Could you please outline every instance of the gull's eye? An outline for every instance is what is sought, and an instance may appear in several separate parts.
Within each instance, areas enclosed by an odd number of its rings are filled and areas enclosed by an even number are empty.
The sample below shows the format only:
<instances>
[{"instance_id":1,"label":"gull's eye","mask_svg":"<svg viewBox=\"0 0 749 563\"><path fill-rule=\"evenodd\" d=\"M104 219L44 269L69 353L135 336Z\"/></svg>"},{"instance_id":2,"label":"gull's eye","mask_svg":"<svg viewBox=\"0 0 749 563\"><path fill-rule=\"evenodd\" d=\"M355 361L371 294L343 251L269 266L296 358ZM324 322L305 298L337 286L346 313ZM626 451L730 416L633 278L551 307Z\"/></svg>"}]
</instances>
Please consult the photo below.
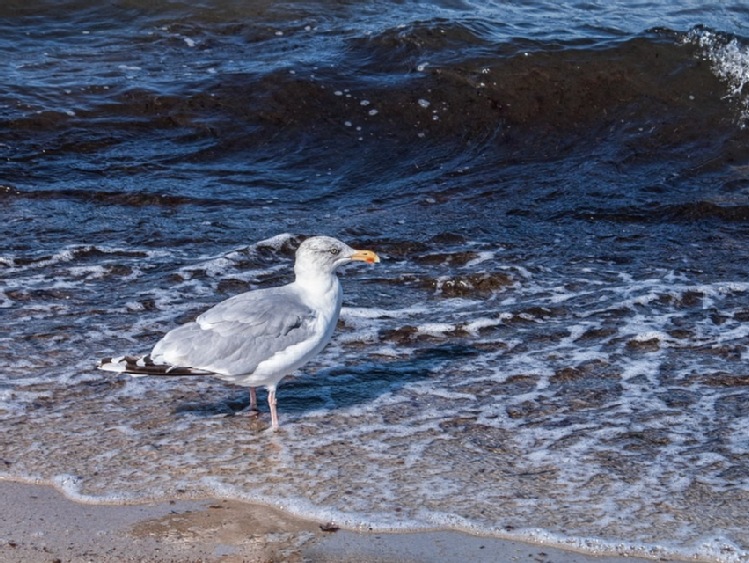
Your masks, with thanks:
<instances>
[{"instance_id":1,"label":"gull's eye","mask_svg":"<svg viewBox=\"0 0 749 563\"><path fill-rule=\"evenodd\" d=\"M332 248L330 249L329 250L330 254L336 256L334 255L338 255L340 252L341 251L337 248Z\"/></svg>"}]
</instances>

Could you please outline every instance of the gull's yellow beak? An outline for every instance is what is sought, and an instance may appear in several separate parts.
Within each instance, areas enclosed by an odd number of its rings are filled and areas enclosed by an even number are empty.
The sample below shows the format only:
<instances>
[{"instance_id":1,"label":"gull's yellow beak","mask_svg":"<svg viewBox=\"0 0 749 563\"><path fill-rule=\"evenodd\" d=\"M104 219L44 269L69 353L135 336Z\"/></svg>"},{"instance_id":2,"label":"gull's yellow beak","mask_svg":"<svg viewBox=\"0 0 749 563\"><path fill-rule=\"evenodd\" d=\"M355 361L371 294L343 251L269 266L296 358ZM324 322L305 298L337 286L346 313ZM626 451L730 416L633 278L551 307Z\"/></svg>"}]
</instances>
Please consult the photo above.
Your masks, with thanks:
<instances>
[{"instance_id":1,"label":"gull's yellow beak","mask_svg":"<svg viewBox=\"0 0 749 563\"><path fill-rule=\"evenodd\" d=\"M355 250L354 254L351 257L352 260L364 261L370 264L379 263L380 259L374 251L368 250Z\"/></svg>"}]
</instances>

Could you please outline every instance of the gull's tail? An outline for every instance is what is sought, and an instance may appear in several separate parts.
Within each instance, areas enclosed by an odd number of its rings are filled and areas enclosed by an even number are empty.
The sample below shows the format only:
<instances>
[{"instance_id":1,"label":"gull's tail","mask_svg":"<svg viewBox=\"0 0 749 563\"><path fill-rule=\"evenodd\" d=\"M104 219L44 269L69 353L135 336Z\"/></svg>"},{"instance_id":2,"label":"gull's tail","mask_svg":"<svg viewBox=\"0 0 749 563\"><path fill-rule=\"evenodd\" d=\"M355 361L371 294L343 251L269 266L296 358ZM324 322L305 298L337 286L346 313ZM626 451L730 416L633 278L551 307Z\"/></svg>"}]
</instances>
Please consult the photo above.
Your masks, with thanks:
<instances>
[{"instance_id":1,"label":"gull's tail","mask_svg":"<svg viewBox=\"0 0 749 563\"><path fill-rule=\"evenodd\" d=\"M126 373L137 377L148 376L173 376L196 375L207 375L211 373L207 371L193 368L166 364L157 364L148 356L139 357L137 356L122 356L114 358L106 358L99 361L98 368L107 371L118 373Z\"/></svg>"}]
</instances>

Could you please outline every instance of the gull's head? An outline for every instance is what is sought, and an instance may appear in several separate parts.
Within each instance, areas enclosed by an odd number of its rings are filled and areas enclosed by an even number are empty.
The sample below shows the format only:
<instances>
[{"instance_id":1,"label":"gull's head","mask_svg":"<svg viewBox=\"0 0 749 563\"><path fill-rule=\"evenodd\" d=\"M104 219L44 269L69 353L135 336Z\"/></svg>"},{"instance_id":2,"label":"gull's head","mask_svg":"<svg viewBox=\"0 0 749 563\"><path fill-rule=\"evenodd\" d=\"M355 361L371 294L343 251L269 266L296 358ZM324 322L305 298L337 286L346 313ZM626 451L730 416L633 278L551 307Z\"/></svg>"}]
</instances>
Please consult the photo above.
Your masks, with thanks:
<instances>
[{"instance_id":1,"label":"gull's head","mask_svg":"<svg viewBox=\"0 0 749 563\"><path fill-rule=\"evenodd\" d=\"M332 274L342 265L355 261L361 261L373 264L381 261L375 252L368 250L356 250L334 238L326 236L316 236L307 239L300 245L296 253L295 270L297 274L313 273Z\"/></svg>"}]
</instances>

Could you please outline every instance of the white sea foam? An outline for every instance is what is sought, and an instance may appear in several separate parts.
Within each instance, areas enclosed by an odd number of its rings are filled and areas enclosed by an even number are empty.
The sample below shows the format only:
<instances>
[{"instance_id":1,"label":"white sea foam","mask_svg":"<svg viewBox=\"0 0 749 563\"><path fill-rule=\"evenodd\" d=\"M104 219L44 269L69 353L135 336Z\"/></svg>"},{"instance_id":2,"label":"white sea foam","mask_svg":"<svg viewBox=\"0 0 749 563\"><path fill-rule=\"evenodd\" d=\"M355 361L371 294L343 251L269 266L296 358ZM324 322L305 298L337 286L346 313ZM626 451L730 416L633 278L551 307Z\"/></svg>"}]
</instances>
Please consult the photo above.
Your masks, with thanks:
<instances>
[{"instance_id":1,"label":"white sea foam","mask_svg":"<svg viewBox=\"0 0 749 563\"><path fill-rule=\"evenodd\" d=\"M447 333L455 332L456 328L455 324L447 323L443 323L431 322L433 323L428 323L417 326L418 332L428 335L435 336L443 336Z\"/></svg>"},{"instance_id":2,"label":"white sea foam","mask_svg":"<svg viewBox=\"0 0 749 563\"><path fill-rule=\"evenodd\" d=\"M706 29L700 28L692 31L685 36L685 41L700 46L703 56L711 62L713 73L724 82L727 88L726 97L735 101L739 108L742 120L749 118L749 97L744 87L749 83L749 46L742 43L736 38L730 38Z\"/></svg>"},{"instance_id":3,"label":"white sea foam","mask_svg":"<svg viewBox=\"0 0 749 563\"><path fill-rule=\"evenodd\" d=\"M74 259L18 273L13 283L31 290L51 285L46 273L58 275L59 287L79 297L64 304L75 329L65 331L70 347L50 339L19 340L24 352L5 377L0 398L0 418L18 421L33 415L35 446L14 435L5 454L16 476L31 475L52 481L73 498L129 502L140 499L213 495L263 502L308 516L355 528L394 529L450 527L604 553L701 555L715 561L731 561L744 543L743 514L712 512L698 519L701 506L693 500L715 494L717 506L731 506L728 496L746 489L735 480L746 452L739 391L713 382L729 370L719 354L746 354L747 323L741 321L749 283L704 283L672 270L653 269L641 277L591 268L582 278L528 264L523 269L508 265L518 282L497 299L446 296L417 288L379 288L387 297L387 307L362 307L358 301L375 279L346 274L342 329L318 358L278 389L283 433L258 432L244 413L226 416L247 406L247 392L210 378L138 379L90 371L85 357L147 351L180 314L196 309L195 297L213 304L217 279L236 274L237 265L255 250L248 248L191 259L174 256L118 257L97 252L83 264ZM142 274L126 285L123 296L112 296L104 319L75 321L98 285L110 283L103 266L113 259L138 266ZM9 312L37 327L59 317L59 295L37 292L24 306L14 302ZM196 268L215 273L154 287L147 277L154 264L184 273ZM705 542L705 521L724 530L727 538ZM396 280L414 265L389 265ZM731 554L714 556L713 547L723 541ZM486 260L461 267L471 273L485 268ZM271 239L279 250L291 236ZM607 542L606 537L628 539L623 543ZM89 412L105 412L108 416L92 418ZM33 389L43 381L45 392ZM481 499L470 493L480 487Z\"/></svg>"},{"instance_id":4,"label":"white sea foam","mask_svg":"<svg viewBox=\"0 0 749 563\"><path fill-rule=\"evenodd\" d=\"M495 261L497 255L495 251L480 251L475 258L469 261L465 264L465 268L472 268L476 266L485 262L491 262Z\"/></svg>"}]
</instances>

